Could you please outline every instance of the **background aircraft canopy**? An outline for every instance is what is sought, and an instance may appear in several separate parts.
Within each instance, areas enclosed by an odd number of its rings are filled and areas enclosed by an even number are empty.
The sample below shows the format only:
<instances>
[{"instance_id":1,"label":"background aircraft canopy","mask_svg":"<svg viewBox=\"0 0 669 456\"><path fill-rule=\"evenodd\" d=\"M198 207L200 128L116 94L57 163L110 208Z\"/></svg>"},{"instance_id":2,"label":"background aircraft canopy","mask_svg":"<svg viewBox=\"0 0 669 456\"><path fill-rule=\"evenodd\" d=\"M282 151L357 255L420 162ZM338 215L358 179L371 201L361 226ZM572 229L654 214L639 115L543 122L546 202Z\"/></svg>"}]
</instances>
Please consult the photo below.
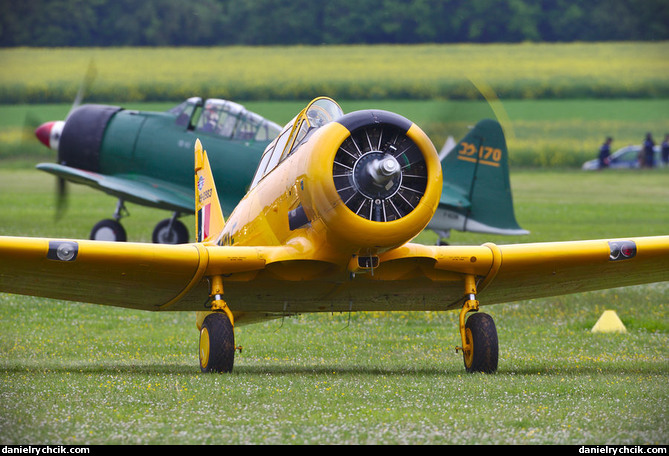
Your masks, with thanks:
<instances>
[{"instance_id":1,"label":"background aircraft canopy","mask_svg":"<svg viewBox=\"0 0 669 456\"><path fill-rule=\"evenodd\" d=\"M177 116L176 125L189 125L189 129L194 129L200 132L212 133L225 138L243 140L267 141L276 137L282 129L279 125L245 109L242 105L231 101L220 99L207 99L203 106L202 99L198 97L193 97L167 111Z\"/></svg>"},{"instance_id":2,"label":"background aircraft canopy","mask_svg":"<svg viewBox=\"0 0 669 456\"><path fill-rule=\"evenodd\" d=\"M285 159L317 129L322 126L343 116L343 110L334 100L324 97L320 97L315 99L292 120L287 124L275 140L266 147L251 185L251 189L266 175Z\"/></svg>"},{"instance_id":3,"label":"background aircraft canopy","mask_svg":"<svg viewBox=\"0 0 669 456\"><path fill-rule=\"evenodd\" d=\"M173 114L177 116L176 125L185 126L189 125L190 122L196 109L202 107L202 99L199 97L192 97L167 111L169 113Z\"/></svg>"}]
</instances>

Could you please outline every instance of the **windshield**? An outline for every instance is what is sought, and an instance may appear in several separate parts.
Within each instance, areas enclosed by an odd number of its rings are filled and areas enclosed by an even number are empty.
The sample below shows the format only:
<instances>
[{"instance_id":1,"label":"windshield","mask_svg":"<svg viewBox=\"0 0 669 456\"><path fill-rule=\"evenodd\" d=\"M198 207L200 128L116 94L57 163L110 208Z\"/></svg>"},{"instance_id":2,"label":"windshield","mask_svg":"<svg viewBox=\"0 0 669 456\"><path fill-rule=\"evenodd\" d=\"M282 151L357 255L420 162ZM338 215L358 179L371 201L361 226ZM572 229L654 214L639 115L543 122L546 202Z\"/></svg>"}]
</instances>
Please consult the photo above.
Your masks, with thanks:
<instances>
[{"instance_id":1,"label":"windshield","mask_svg":"<svg viewBox=\"0 0 669 456\"><path fill-rule=\"evenodd\" d=\"M261 179L271 171L282 161L289 156L302 144L320 127L343 116L342 108L333 100L325 97L320 97L315 99L292 120L284 128L275 140L266 147L250 188L255 186Z\"/></svg>"},{"instance_id":2,"label":"windshield","mask_svg":"<svg viewBox=\"0 0 669 456\"><path fill-rule=\"evenodd\" d=\"M187 100L176 106L167 111L177 117L175 124L181 126L188 126L190 122L192 116L196 108L202 106L202 99L198 97L192 97Z\"/></svg>"}]
</instances>

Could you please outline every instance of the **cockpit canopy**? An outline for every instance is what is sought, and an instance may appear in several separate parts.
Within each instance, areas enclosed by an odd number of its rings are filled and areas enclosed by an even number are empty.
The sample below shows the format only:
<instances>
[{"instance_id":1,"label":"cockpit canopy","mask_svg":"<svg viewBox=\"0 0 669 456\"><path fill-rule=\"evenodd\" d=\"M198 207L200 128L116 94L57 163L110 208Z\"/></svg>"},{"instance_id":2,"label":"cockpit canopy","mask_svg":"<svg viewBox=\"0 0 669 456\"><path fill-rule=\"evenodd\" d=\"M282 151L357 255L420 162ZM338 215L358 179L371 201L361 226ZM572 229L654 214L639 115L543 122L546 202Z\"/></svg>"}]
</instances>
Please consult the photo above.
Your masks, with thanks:
<instances>
[{"instance_id":1,"label":"cockpit canopy","mask_svg":"<svg viewBox=\"0 0 669 456\"><path fill-rule=\"evenodd\" d=\"M269 144L264 152L251 185L251 189L266 175L290 155L320 127L345 115L340 106L332 99L325 97L319 97L310 102L297 116L286 125L276 139Z\"/></svg>"},{"instance_id":2,"label":"cockpit canopy","mask_svg":"<svg viewBox=\"0 0 669 456\"><path fill-rule=\"evenodd\" d=\"M168 111L177 116L176 124L198 131L212 134L231 139L242 140L268 141L274 139L281 132L281 127L277 124L268 120L257 114L247 110L241 105L231 101L220 99L209 99L203 104L202 99L198 97L193 97Z\"/></svg>"}]
</instances>

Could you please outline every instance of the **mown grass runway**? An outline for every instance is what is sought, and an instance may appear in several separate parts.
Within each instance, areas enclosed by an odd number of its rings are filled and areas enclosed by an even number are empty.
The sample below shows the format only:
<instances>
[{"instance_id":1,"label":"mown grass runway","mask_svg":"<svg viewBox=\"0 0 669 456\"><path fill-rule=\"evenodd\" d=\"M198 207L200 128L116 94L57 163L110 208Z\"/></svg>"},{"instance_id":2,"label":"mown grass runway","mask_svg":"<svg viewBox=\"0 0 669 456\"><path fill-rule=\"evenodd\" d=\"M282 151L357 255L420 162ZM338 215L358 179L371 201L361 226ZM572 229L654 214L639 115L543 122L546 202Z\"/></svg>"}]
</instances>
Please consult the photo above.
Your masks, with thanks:
<instances>
[{"instance_id":1,"label":"mown grass runway","mask_svg":"<svg viewBox=\"0 0 669 456\"><path fill-rule=\"evenodd\" d=\"M457 313L420 312L309 315L237 329L237 342L243 346L232 375L205 375L198 373L195 316L184 313L150 313L0 294L0 443L123 444L166 443L431 444L667 444L669 352L669 285L665 283L485 307L497 323L500 341L500 369L495 375L465 375L460 356L453 351L458 342ZM577 171L522 170L511 174L519 223L533 233L526 237L494 238L454 232L453 243L521 242L667 234L669 207L668 171L586 173ZM55 182L30 169L0 170L0 235L86 237L93 223L113 211L114 199L74 185L66 218L57 223L52 220ZM131 240L147 241L160 212L131 205L127 226ZM590 329L604 309L615 309L629 330L627 334L591 334ZM418 241L430 243L436 238L425 232Z\"/></svg>"}]
</instances>

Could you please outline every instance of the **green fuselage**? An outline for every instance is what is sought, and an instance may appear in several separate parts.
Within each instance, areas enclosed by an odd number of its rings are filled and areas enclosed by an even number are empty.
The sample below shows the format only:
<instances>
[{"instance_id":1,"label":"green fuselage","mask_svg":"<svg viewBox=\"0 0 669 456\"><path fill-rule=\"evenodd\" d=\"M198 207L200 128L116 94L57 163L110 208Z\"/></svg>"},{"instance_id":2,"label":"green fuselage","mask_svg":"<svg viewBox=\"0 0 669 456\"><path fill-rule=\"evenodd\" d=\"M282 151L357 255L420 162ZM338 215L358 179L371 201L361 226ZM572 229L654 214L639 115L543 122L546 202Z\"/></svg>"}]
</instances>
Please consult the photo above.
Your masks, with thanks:
<instances>
[{"instance_id":1,"label":"green fuselage","mask_svg":"<svg viewBox=\"0 0 669 456\"><path fill-rule=\"evenodd\" d=\"M224 138L214 134L193 130L185 126L175 125L175 117L168 113L120 111L109 122L101 143L99 158L99 172L103 174L151 182L175 191L181 191L193 197L193 149L195 140L199 138L208 154L218 188L222 189L221 200L225 214L229 214L247 191L261 155L269 141L259 141Z\"/></svg>"}]
</instances>

